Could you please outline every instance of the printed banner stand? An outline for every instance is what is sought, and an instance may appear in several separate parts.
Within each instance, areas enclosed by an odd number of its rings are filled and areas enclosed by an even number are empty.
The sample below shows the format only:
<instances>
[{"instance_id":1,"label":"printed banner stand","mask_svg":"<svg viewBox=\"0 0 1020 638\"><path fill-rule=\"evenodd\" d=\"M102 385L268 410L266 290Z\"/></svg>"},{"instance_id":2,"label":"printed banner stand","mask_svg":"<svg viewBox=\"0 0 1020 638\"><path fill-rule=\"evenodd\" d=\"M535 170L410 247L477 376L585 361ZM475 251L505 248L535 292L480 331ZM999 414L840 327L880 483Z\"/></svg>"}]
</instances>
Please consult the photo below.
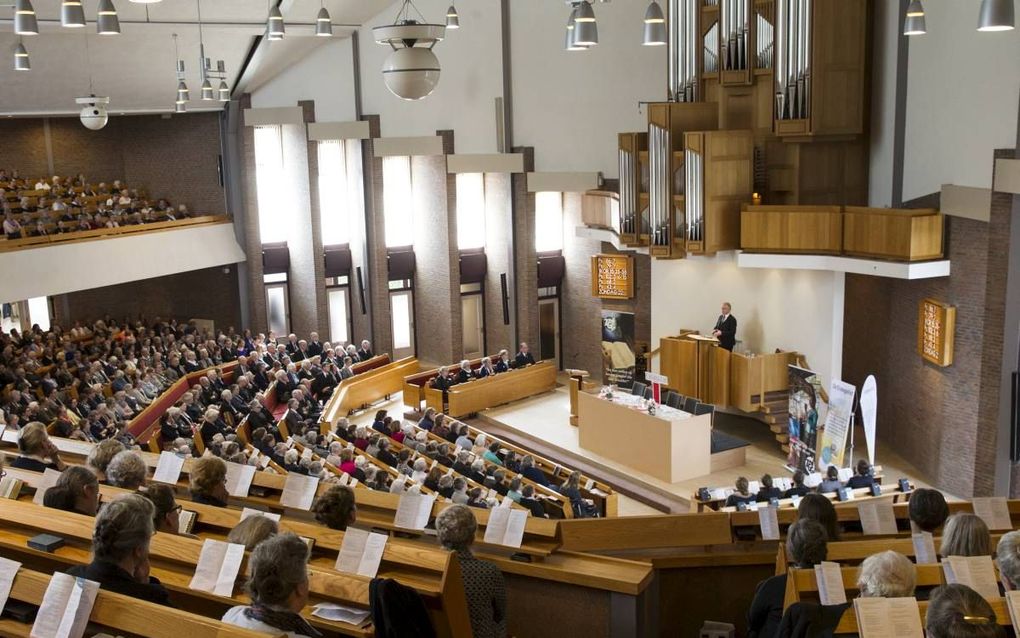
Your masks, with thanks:
<instances>
[{"instance_id":1,"label":"printed banner stand","mask_svg":"<svg viewBox=\"0 0 1020 638\"><path fill-rule=\"evenodd\" d=\"M656 404L661 403L661 386L668 384L668 378L664 375L651 372L645 372L645 379L650 382L652 386L653 395L653 399Z\"/></svg>"},{"instance_id":2,"label":"printed banner stand","mask_svg":"<svg viewBox=\"0 0 1020 638\"><path fill-rule=\"evenodd\" d=\"M821 436L818 452L818 471L823 471L830 466L843 467L848 433L852 425L852 415L856 388L852 385L839 380L833 380L830 387L828 412L820 432Z\"/></svg>"}]
</instances>

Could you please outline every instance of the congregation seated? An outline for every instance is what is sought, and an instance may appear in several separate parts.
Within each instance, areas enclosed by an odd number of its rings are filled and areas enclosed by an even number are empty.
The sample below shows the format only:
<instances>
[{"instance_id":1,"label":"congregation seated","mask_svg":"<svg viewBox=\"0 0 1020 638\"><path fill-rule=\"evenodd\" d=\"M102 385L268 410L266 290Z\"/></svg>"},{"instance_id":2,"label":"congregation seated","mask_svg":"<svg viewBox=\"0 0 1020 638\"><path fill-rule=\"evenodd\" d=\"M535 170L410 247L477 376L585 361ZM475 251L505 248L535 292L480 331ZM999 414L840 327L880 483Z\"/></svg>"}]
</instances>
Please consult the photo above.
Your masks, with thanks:
<instances>
[{"instance_id":1,"label":"congregation seated","mask_svg":"<svg viewBox=\"0 0 1020 638\"><path fill-rule=\"evenodd\" d=\"M839 472L837 467L833 466L828 466L825 477L817 488L817 493L822 494L838 492L841 487L843 487L842 483L839 479Z\"/></svg>"},{"instance_id":2,"label":"congregation seated","mask_svg":"<svg viewBox=\"0 0 1020 638\"><path fill-rule=\"evenodd\" d=\"M123 443L114 439L106 439L95 444L91 449L86 460L87 466L97 477L101 484L108 484L108 479L106 473L109 465L115 456L126 449Z\"/></svg>"},{"instance_id":3,"label":"congregation seated","mask_svg":"<svg viewBox=\"0 0 1020 638\"><path fill-rule=\"evenodd\" d=\"M269 517L258 515L253 515L240 521L230 532L227 537L227 542L243 545L246 551L251 551L264 541L271 538L279 533L279 526L277 522Z\"/></svg>"},{"instance_id":4,"label":"congregation seated","mask_svg":"<svg viewBox=\"0 0 1020 638\"><path fill-rule=\"evenodd\" d=\"M1004 638L1006 634L990 604L974 590L963 584L947 584L932 590L925 617L925 635L929 638Z\"/></svg>"},{"instance_id":5,"label":"congregation seated","mask_svg":"<svg viewBox=\"0 0 1020 638\"><path fill-rule=\"evenodd\" d=\"M214 456L203 456L193 462L189 477L189 487L192 501L198 503L220 507L226 507L228 496L225 484L227 467L223 460Z\"/></svg>"},{"instance_id":6,"label":"congregation seated","mask_svg":"<svg viewBox=\"0 0 1020 638\"><path fill-rule=\"evenodd\" d=\"M299 537L291 533L276 535L258 544L249 557L249 577L246 588L251 597L250 605L235 606L229 609L221 619L226 623L271 634L285 633L292 638L310 638L321 635L300 614L309 601L308 548Z\"/></svg>"},{"instance_id":7,"label":"congregation seated","mask_svg":"<svg viewBox=\"0 0 1020 638\"><path fill-rule=\"evenodd\" d=\"M769 474L764 474L760 480L760 488L756 496L756 502L768 502L772 499L776 499L781 498L782 494L781 490L773 485L773 477Z\"/></svg>"},{"instance_id":8,"label":"congregation seated","mask_svg":"<svg viewBox=\"0 0 1020 638\"><path fill-rule=\"evenodd\" d=\"M919 488L914 490L909 501L908 513L912 529L918 532L934 533L942 527L949 515L949 508L944 496L937 490L926 488Z\"/></svg>"},{"instance_id":9,"label":"congregation seated","mask_svg":"<svg viewBox=\"0 0 1020 638\"><path fill-rule=\"evenodd\" d=\"M345 531L348 526L356 521L357 512L354 491L346 486L334 485L315 499L311 510L318 522L331 529Z\"/></svg>"},{"instance_id":10,"label":"congregation seated","mask_svg":"<svg viewBox=\"0 0 1020 638\"><path fill-rule=\"evenodd\" d=\"M995 562L999 571L1003 587L1008 591L1020 590L1020 531L1012 531L1002 535L997 545L995 553Z\"/></svg>"},{"instance_id":11,"label":"congregation seated","mask_svg":"<svg viewBox=\"0 0 1020 638\"><path fill-rule=\"evenodd\" d=\"M503 576L499 568L490 562L477 559L469 549L475 538L477 522L470 509L461 505L454 505L445 509L436 517L435 526L439 541L444 548L454 552L460 565L466 593L473 636L499 638L506 636L506 619L507 611L506 588Z\"/></svg>"},{"instance_id":12,"label":"congregation seated","mask_svg":"<svg viewBox=\"0 0 1020 638\"><path fill-rule=\"evenodd\" d=\"M847 482L847 487L852 489L869 488L875 483L875 479L873 475L873 469L866 459L861 459L856 463L855 474Z\"/></svg>"},{"instance_id":13,"label":"congregation seated","mask_svg":"<svg viewBox=\"0 0 1020 638\"><path fill-rule=\"evenodd\" d=\"M971 513L959 512L949 517L944 525L939 553L942 557L951 556L991 556L991 535L985 522L979 517Z\"/></svg>"},{"instance_id":14,"label":"congregation seated","mask_svg":"<svg viewBox=\"0 0 1020 638\"><path fill-rule=\"evenodd\" d=\"M522 368L536 363L534 357L530 351L530 348L527 343L522 342L519 346L519 350L515 356L514 363L514 367L518 368Z\"/></svg>"},{"instance_id":15,"label":"congregation seated","mask_svg":"<svg viewBox=\"0 0 1020 638\"><path fill-rule=\"evenodd\" d=\"M63 471L67 466L60 457L59 452L46 433L45 425L39 422L33 422L28 424L19 431L18 442L19 456L11 463L11 467L38 472L42 472L48 469Z\"/></svg>"},{"instance_id":16,"label":"congregation seated","mask_svg":"<svg viewBox=\"0 0 1020 638\"><path fill-rule=\"evenodd\" d=\"M76 566L67 571L73 576L85 578L99 583L102 589L164 605L171 605L168 593L159 580L149 575L149 542L155 532L153 524L154 508L151 502L142 496L130 493L105 505L96 517L92 545L92 563Z\"/></svg>"},{"instance_id":17,"label":"congregation seated","mask_svg":"<svg viewBox=\"0 0 1020 638\"><path fill-rule=\"evenodd\" d=\"M891 550L887 550L867 557L861 565L857 582L857 586L861 597L882 597L886 598L909 597L914 596L916 577L916 571L914 563L904 555Z\"/></svg>"},{"instance_id":18,"label":"congregation seated","mask_svg":"<svg viewBox=\"0 0 1020 638\"><path fill-rule=\"evenodd\" d=\"M745 477L741 476L736 479L735 484L735 492L726 498L725 506L732 507L742 504L751 503L756 501L756 495L749 493L749 480Z\"/></svg>"},{"instance_id":19,"label":"congregation seated","mask_svg":"<svg viewBox=\"0 0 1020 638\"><path fill-rule=\"evenodd\" d=\"M44 506L90 516L95 516L99 508L100 500L99 482L94 474L83 466L72 466L62 472L55 485L46 490L43 499Z\"/></svg>"},{"instance_id":20,"label":"congregation seated","mask_svg":"<svg viewBox=\"0 0 1020 638\"><path fill-rule=\"evenodd\" d=\"M107 467L105 472L108 483L112 486L130 490L137 490L145 484L147 473L147 467L145 462L137 452L125 449L114 456Z\"/></svg>"},{"instance_id":21,"label":"congregation seated","mask_svg":"<svg viewBox=\"0 0 1020 638\"><path fill-rule=\"evenodd\" d=\"M173 488L167 485L158 483L151 483L142 494L153 504L154 511L153 516L153 523L155 531L177 535L180 529L180 515L183 508L175 499Z\"/></svg>"},{"instance_id":22,"label":"congregation seated","mask_svg":"<svg viewBox=\"0 0 1020 638\"><path fill-rule=\"evenodd\" d=\"M805 475L803 471L797 470L792 477L792 486L783 493L783 498L803 497L810 492L810 488L806 487L805 482Z\"/></svg>"},{"instance_id":23,"label":"congregation seated","mask_svg":"<svg viewBox=\"0 0 1020 638\"><path fill-rule=\"evenodd\" d=\"M837 515L835 507L829 499L817 493L809 493L803 497L798 506L798 519L808 519L817 521L825 529L828 541L831 542L840 540L840 535Z\"/></svg>"}]
</instances>

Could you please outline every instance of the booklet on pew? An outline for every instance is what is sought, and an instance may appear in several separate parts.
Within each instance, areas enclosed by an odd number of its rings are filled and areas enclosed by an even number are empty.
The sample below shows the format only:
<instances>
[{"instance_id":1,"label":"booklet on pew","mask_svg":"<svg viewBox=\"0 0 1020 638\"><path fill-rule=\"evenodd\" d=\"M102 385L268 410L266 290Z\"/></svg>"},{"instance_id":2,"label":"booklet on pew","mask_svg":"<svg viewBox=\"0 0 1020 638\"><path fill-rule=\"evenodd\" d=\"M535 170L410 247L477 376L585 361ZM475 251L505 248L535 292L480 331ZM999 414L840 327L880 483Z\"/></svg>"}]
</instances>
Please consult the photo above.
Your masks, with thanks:
<instances>
[{"instance_id":1,"label":"booklet on pew","mask_svg":"<svg viewBox=\"0 0 1020 638\"><path fill-rule=\"evenodd\" d=\"M946 582L952 584L958 583L969 586L987 600L998 598L1000 595L993 562L990 556L963 557L959 556L948 556L943 558L943 569Z\"/></svg>"},{"instance_id":2,"label":"booklet on pew","mask_svg":"<svg viewBox=\"0 0 1020 638\"><path fill-rule=\"evenodd\" d=\"M376 578L388 537L386 534L377 533L349 527L345 532L335 567L337 571L356 574L370 578Z\"/></svg>"},{"instance_id":3,"label":"booklet on pew","mask_svg":"<svg viewBox=\"0 0 1020 638\"><path fill-rule=\"evenodd\" d=\"M315 606L311 615L332 621L337 621L354 625L359 627L370 615L371 611L328 602L323 602Z\"/></svg>"},{"instance_id":4,"label":"booklet on pew","mask_svg":"<svg viewBox=\"0 0 1020 638\"><path fill-rule=\"evenodd\" d=\"M64 573L56 572L51 578L38 611L30 634L31 638L80 638L84 635L99 588L99 583L81 578L77 578Z\"/></svg>"},{"instance_id":5,"label":"booklet on pew","mask_svg":"<svg viewBox=\"0 0 1020 638\"><path fill-rule=\"evenodd\" d=\"M184 464L184 458L172 452L162 451L159 458L153 477L153 481L171 485L176 485L179 480Z\"/></svg>"},{"instance_id":6,"label":"booklet on pew","mask_svg":"<svg viewBox=\"0 0 1020 638\"><path fill-rule=\"evenodd\" d=\"M1008 612L1010 616L1012 627L1013 625L1014 634L1020 635L1020 591L1006 591L1006 601Z\"/></svg>"},{"instance_id":7,"label":"booklet on pew","mask_svg":"<svg viewBox=\"0 0 1020 638\"><path fill-rule=\"evenodd\" d=\"M838 468L838 478L841 482L846 483L852 478L853 474L853 470L850 468Z\"/></svg>"},{"instance_id":8,"label":"booklet on pew","mask_svg":"<svg viewBox=\"0 0 1020 638\"><path fill-rule=\"evenodd\" d=\"M0 610L2 610L6 604L10 594L14 580L21 566L21 563L4 558L0 558Z\"/></svg>"},{"instance_id":9,"label":"booklet on pew","mask_svg":"<svg viewBox=\"0 0 1020 638\"><path fill-rule=\"evenodd\" d=\"M281 521L281 514L256 509L252 508L244 507L241 514L240 521L242 521L253 516L262 516L270 519L278 523Z\"/></svg>"},{"instance_id":10,"label":"booklet on pew","mask_svg":"<svg viewBox=\"0 0 1020 638\"><path fill-rule=\"evenodd\" d=\"M780 540L780 534L777 511L776 507L769 505L770 506L758 508L759 522L763 540Z\"/></svg>"},{"instance_id":11,"label":"booklet on pew","mask_svg":"<svg viewBox=\"0 0 1020 638\"><path fill-rule=\"evenodd\" d=\"M287 476L280 502L281 506L309 511L315 498L319 480L318 477L307 476L291 472Z\"/></svg>"},{"instance_id":12,"label":"booklet on pew","mask_svg":"<svg viewBox=\"0 0 1020 638\"><path fill-rule=\"evenodd\" d=\"M61 475L59 471L53 469L47 468L44 472L36 488L35 494L32 502L38 505L43 505L44 496L47 490L56 484Z\"/></svg>"},{"instance_id":13,"label":"booklet on pew","mask_svg":"<svg viewBox=\"0 0 1020 638\"><path fill-rule=\"evenodd\" d=\"M435 494L425 495L418 493L403 493L400 498L394 520L394 525L407 529L423 530L428 522L436 496Z\"/></svg>"},{"instance_id":14,"label":"booklet on pew","mask_svg":"<svg viewBox=\"0 0 1020 638\"><path fill-rule=\"evenodd\" d=\"M197 512L186 510L181 510L179 518L178 534L191 534L197 516Z\"/></svg>"},{"instance_id":15,"label":"booklet on pew","mask_svg":"<svg viewBox=\"0 0 1020 638\"><path fill-rule=\"evenodd\" d=\"M824 561L814 567L816 581L821 605L830 605L845 604L847 600L842 578L842 573L839 563Z\"/></svg>"},{"instance_id":16,"label":"booklet on pew","mask_svg":"<svg viewBox=\"0 0 1020 638\"><path fill-rule=\"evenodd\" d=\"M920 612L916 597L892 598L869 597L854 599L854 606L858 628L858 633L861 638L923 638Z\"/></svg>"},{"instance_id":17,"label":"booklet on pew","mask_svg":"<svg viewBox=\"0 0 1020 638\"><path fill-rule=\"evenodd\" d=\"M938 564L937 554L935 549L933 536L930 532L912 533L912 540L914 551L916 564Z\"/></svg>"},{"instance_id":18,"label":"booklet on pew","mask_svg":"<svg viewBox=\"0 0 1020 638\"><path fill-rule=\"evenodd\" d=\"M234 497L242 498L247 497L253 480L256 469L254 466L244 465L237 463L227 462L226 482L226 486L228 494Z\"/></svg>"},{"instance_id":19,"label":"booklet on pew","mask_svg":"<svg viewBox=\"0 0 1020 638\"><path fill-rule=\"evenodd\" d=\"M1006 497L979 497L972 499L972 505L974 514L980 517L986 524L990 531L1003 530L1012 530L1012 525Z\"/></svg>"},{"instance_id":20,"label":"booklet on pew","mask_svg":"<svg viewBox=\"0 0 1020 638\"><path fill-rule=\"evenodd\" d=\"M894 510L891 501L871 501L860 503L857 507L864 535L893 535L897 534L897 528Z\"/></svg>"},{"instance_id":21,"label":"booklet on pew","mask_svg":"<svg viewBox=\"0 0 1020 638\"><path fill-rule=\"evenodd\" d=\"M528 511L521 509L497 508L489 511L489 518L485 529L484 542L517 548L521 547L528 515Z\"/></svg>"},{"instance_id":22,"label":"booklet on pew","mask_svg":"<svg viewBox=\"0 0 1020 638\"><path fill-rule=\"evenodd\" d=\"M203 544L195 573L189 584L189 588L214 594L219 596L232 597L234 587L244 556L245 549L244 545L206 539Z\"/></svg>"},{"instance_id":23,"label":"booklet on pew","mask_svg":"<svg viewBox=\"0 0 1020 638\"><path fill-rule=\"evenodd\" d=\"M20 495L21 490L24 484L21 480L11 476L0 479L0 497L15 500L17 500Z\"/></svg>"}]
</instances>

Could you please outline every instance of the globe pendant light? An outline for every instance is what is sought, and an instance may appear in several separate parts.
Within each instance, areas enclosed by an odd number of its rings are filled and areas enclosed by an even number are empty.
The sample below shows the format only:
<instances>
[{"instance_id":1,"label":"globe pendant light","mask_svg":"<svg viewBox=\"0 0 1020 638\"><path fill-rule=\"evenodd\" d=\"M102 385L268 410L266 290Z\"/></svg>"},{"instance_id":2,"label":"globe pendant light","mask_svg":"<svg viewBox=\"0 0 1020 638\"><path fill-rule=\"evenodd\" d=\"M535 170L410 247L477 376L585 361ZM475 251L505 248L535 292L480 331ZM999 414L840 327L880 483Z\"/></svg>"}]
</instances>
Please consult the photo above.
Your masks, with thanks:
<instances>
[{"instance_id":1,"label":"globe pendant light","mask_svg":"<svg viewBox=\"0 0 1020 638\"><path fill-rule=\"evenodd\" d=\"M979 14L978 31L985 32L990 32L1011 30L1015 28L1014 0L983 0Z\"/></svg>"},{"instance_id":2,"label":"globe pendant light","mask_svg":"<svg viewBox=\"0 0 1020 638\"><path fill-rule=\"evenodd\" d=\"M35 12L30 0L16 0L15 6L14 29L15 34L22 35L38 35L38 25Z\"/></svg>"},{"instance_id":3,"label":"globe pendant light","mask_svg":"<svg viewBox=\"0 0 1020 638\"><path fill-rule=\"evenodd\" d=\"M121 33L120 25L118 16L112 0L100 0L97 21L97 32L101 35L117 35Z\"/></svg>"},{"instance_id":4,"label":"globe pendant light","mask_svg":"<svg viewBox=\"0 0 1020 638\"><path fill-rule=\"evenodd\" d=\"M652 0L647 9L644 20L643 46L661 46L667 44L667 34L665 26L665 19L660 5L654 0Z\"/></svg>"},{"instance_id":5,"label":"globe pendant light","mask_svg":"<svg viewBox=\"0 0 1020 638\"><path fill-rule=\"evenodd\" d=\"M61 26L69 28L79 28L87 26L82 5L81 0L63 0L61 7Z\"/></svg>"},{"instance_id":6,"label":"globe pendant light","mask_svg":"<svg viewBox=\"0 0 1020 638\"><path fill-rule=\"evenodd\" d=\"M926 34L925 12L920 0L912 0L908 6L905 14L904 27L904 35L908 36L921 35Z\"/></svg>"},{"instance_id":7,"label":"globe pendant light","mask_svg":"<svg viewBox=\"0 0 1020 638\"><path fill-rule=\"evenodd\" d=\"M332 29L331 18L326 8L322 6L316 18L316 24L315 35L322 37L331 37L333 33Z\"/></svg>"},{"instance_id":8,"label":"globe pendant light","mask_svg":"<svg viewBox=\"0 0 1020 638\"><path fill-rule=\"evenodd\" d=\"M268 39L272 41L282 40L285 34L285 28L282 14L278 6L273 5L269 13L267 28L268 32Z\"/></svg>"},{"instance_id":9,"label":"globe pendant light","mask_svg":"<svg viewBox=\"0 0 1020 638\"><path fill-rule=\"evenodd\" d=\"M446 29L459 29L459 15L454 5L452 5L447 9L446 20Z\"/></svg>"},{"instance_id":10,"label":"globe pendant light","mask_svg":"<svg viewBox=\"0 0 1020 638\"><path fill-rule=\"evenodd\" d=\"M580 2L576 10L574 36L574 44L586 47L598 45L598 31L593 10L591 4L585 0Z\"/></svg>"},{"instance_id":11,"label":"globe pendant light","mask_svg":"<svg viewBox=\"0 0 1020 638\"><path fill-rule=\"evenodd\" d=\"M20 41L16 48L14 56L14 69L17 71L29 71L31 68L28 52L22 43Z\"/></svg>"},{"instance_id":12,"label":"globe pendant light","mask_svg":"<svg viewBox=\"0 0 1020 638\"><path fill-rule=\"evenodd\" d=\"M412 8L420 19L425 19L410 0L404 0L393 23L372 28L374 39L379 44L391 46L392 52L384 62L382 71L384 82L391 93L404 100L420 100L431 94L438 84L441 71L439 61L431 49L445 37L445 25L422 22L410 16Z\"/></svg>"}]
</instances>

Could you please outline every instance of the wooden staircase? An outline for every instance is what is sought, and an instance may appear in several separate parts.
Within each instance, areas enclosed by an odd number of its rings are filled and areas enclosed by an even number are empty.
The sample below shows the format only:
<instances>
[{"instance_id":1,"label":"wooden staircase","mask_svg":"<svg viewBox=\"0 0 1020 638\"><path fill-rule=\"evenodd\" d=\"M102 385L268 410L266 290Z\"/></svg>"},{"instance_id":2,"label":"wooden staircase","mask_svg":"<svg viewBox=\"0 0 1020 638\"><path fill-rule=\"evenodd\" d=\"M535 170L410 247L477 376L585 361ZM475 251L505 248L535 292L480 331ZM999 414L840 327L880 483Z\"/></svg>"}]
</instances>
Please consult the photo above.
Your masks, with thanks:
<instances>
[{"instance_id":1,"label":"wooden staircase","mask_svg":"<svg viewBox=\"0 0 1020 638\"><path fill-rule=\"evenodd\" d=\"M766 394L762 410L755 416L768 425L776 440L780 445L785 454L789 452L788 417L789 398L787 392L774 392Z\"/></svg>"}]
</instances>

